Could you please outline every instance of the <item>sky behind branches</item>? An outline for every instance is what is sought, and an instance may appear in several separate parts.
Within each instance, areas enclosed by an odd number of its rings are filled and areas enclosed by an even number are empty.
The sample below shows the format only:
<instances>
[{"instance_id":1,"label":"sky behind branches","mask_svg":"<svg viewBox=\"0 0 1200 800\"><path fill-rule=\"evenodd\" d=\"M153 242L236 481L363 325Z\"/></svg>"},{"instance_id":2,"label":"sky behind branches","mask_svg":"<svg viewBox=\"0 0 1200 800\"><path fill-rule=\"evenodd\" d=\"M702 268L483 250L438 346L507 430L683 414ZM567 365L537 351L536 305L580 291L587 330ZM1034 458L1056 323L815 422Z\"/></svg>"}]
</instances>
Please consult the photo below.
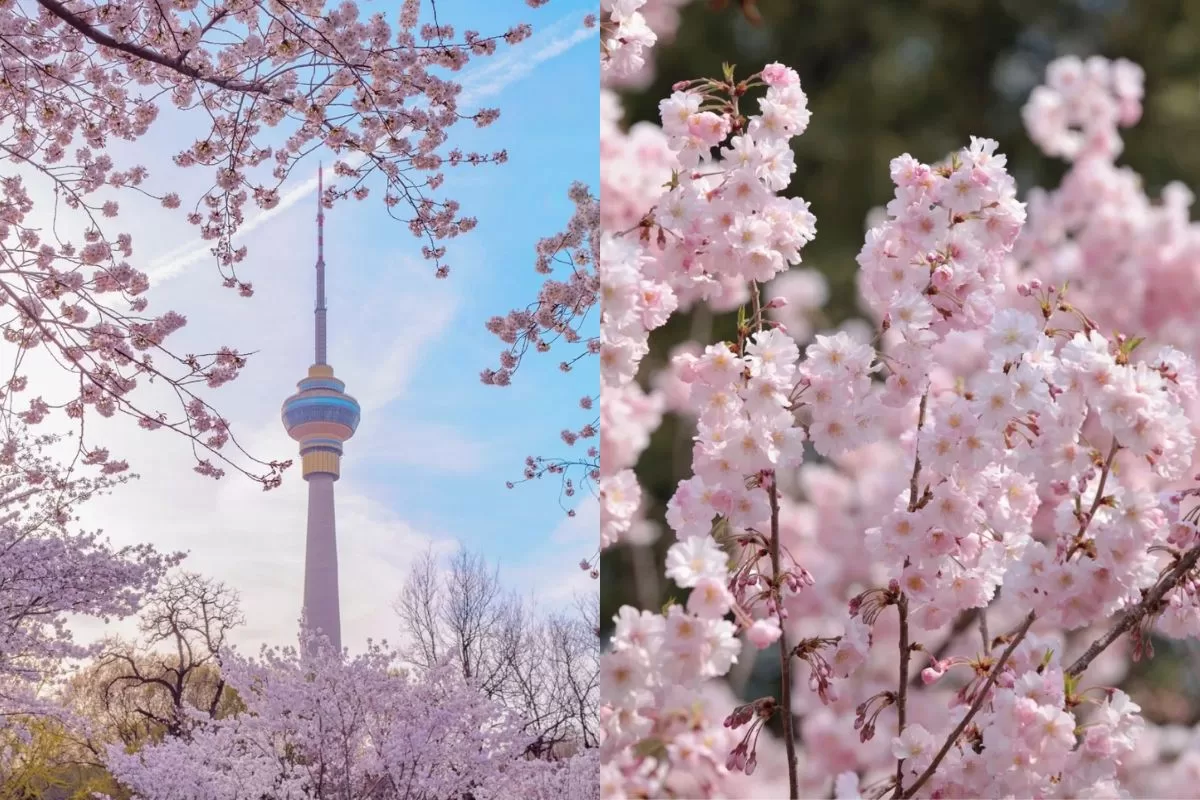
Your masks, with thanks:
<instances>
[{"instance_id":1,"label":"sky behind branches","mask_svg":"<svg viewBox=\"0 0 1200 800\"><path fill-rule=\"evenodd\" d=\"M580 395L597 393L586 369L565 377L556 368L564 353L529 359L509 389L483 386L478 373L496 362L501 344L482 327L487 318L529 303L542 281L532 268L536 240L562 230L573 211L566 190L577 179L596 187L598 108L589 89L598 83L594 32L581 29L591 2L559 0L536 12L516 0L439 0L439 19L463 29L497 32L522 19L535 25L532 39L468 66L460 76L468 106L499 107L503 115L493 126L478 131L467 121L451 129L452 142L466 151L508 149L508 164L449 170L444 191L480 222L471 234L448 242L449 279L437 281L406 226L389 218L378 196L340 203L325 215L330 362L363 407L363 422L347 446L336 490L344 644L359 651L368 638L398 640L398 621L391 607L409 563L428 546L448 552L461 544L499 563L506 584L545 603L569 602L576 591L596 590L577 562L594 551L598 516L594 502L585 500L572 520L560 505L558 481L541 481L506 490L505 481L519 477L525 455L562 453L557 431L587 422L577 405ZM141 479L83 507L83 525L103 528L116 544L151 542L161 549L188 551L185 568L218 578L241 592L247 623L235 639L241 648L294 643L302 593L306 495L294 444L281 425L279 407L312 362L316 158L285 185L283 208L247 221L238 242L250 248L238 276L254 283L255 297L245 300L223 287L207 245L175 214L122 197L121 227L134 235L135 264L151 273L150 311L180 310L190 323L168 343L177 352L209 352L223 343L254 354L239 380L205 395L227 418L245 449L261 459L295 459L281 488L267 493L234 472L216 482L193 473L188 443L166 432L144 433L126 419L98 426L117 457L125 458ZM141 144L136 158L188 202L201 195L212 176L172 167L168 159L192 137L185 115L169 111ZM78 623L81 638L99 635L101 628ZM133 632L128 622L108 630Z\"/></svg>"}]
</instances>

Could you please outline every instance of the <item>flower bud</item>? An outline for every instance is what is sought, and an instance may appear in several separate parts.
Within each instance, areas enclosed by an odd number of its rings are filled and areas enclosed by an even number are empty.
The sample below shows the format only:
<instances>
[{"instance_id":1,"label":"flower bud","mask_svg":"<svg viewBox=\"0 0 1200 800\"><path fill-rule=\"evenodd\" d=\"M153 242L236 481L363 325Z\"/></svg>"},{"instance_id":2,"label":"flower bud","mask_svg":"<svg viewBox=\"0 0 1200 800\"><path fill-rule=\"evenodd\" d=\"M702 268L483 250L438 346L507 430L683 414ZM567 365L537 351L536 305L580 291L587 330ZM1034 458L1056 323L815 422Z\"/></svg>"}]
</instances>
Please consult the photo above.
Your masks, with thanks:
<instances>
[{"instance_id":1,"label":"flower bud","mask_svg":"<svg viewBox=\"0 0 1200 800\"><path fill-rule=\"evenodd\" d=\"M766 309L781 309L787 307L789 304L786 298L782 296L778 296L771 299L765 306Z\"/></svg>"}]
</instances>

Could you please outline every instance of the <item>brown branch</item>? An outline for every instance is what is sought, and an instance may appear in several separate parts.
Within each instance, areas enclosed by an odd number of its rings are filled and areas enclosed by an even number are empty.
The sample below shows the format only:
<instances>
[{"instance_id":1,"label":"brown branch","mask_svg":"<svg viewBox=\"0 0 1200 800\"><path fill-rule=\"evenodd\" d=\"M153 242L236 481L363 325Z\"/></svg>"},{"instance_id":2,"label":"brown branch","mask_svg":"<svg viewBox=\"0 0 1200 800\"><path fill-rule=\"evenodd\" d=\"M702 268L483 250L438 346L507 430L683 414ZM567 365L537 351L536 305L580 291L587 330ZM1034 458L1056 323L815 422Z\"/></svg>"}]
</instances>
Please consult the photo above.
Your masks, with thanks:
<instances>
[{"instance_id":1,"label":"brown branch","mask_svg":"<svg viewBox=\"0 0 1200 800\"><path fill-rule=\"evenodd\" d=\"M898 728L897 735L903 734L906 723L906 705L909 676L909 665L911 654L909 643L908 612L908 603L906 595L901 593L897 604L898 608L900 629L899 633L900 667L897 696ZM903 758L897 760L896 769L896 793L902 792L903 782Z\"/></svg>"},{"instance_id":2,"label":"brown branch","mask_svg":"<svg viewBox=\"0 0 1200 800\"><path fill-rule=\"evenodd\" d=\"M776 477L772 475L768 493L771 512L771 527L770 556L772 565L774 598L780 615L780 625L781 635L778 643L780 656L781 676L781 710L784 741L788 764L789 800L799 800L798 773L798 762L794 738L791 699L791 676L790 663L792 654L787 640L786 626L782 616L782 595L778 583L781 576L779 506Z\"/></svg>"},{"instance_id":3,"label":"brown branch","mask_svg":"<svg viewBox=\"0 0 1200 800\"><path fill-rule=\"evenodd\" d=\"M169 58L159 53L132 43L119 41L108 34L89 24L67 9L65 5L57 0L36 0L41 7L96 44L132 57L165 67L192 79L210 84L226 90L258 94L268 94L268 89L264 84L205 74L195 67L183 63L186 53L175 59Z\"/></svg>"},{"instance_id":4,"label":"brown branch","mask_svg":"<svg viewBox=\"0 0 1200 800\"><path fill-rule=\"evenodd\" d=\"M210 718L215 718L221 700L223 696L226 683L224 678L220 678L214 691L213 696L208 708L208 714Z\"/></svg>"},{"instance_id":5,"label":"brown branch","mask_svg":"<svg viewBox=\"0 0 1200 800\"><path fill-rule=\"evenodd\" d=\"M910 498L907 510L911 513L915 511L918 503L919 479L921 464L919 456L919 435L924 423L926 415L928 395L928 391L921 396L917 427L914 439L914 463L910 481Z\"/></svg>"},{"instance_id":6,"label":"brown branch","mask_svg":"<svg viewBox=\"0 0 1200 800\"><path fill-rule=\"evenodd\" d=\"M1096 493L1090 508L1086 515L1081 519L1079 529L1071 546L1064 559L1064 563L1069 560L1083 545L1083 538L1103 499L1103 492L1116 455L1120 448L1119 441L1114 437L1107 457L1100 475Z\"/></svg>"},{"instance_id":7,"label":"brown branch","mask_svg":"<svg viewBox=\"0 0 1200 800\"><path fill-rule=\"evenodd\" d=\"M906 593L901 592L897 602L900 626L899 639L900 659L897 698L898 724L898 735L903 733L906 723L906 707L911 651L909 643L908 614L908 605ZM921 468L919 453L919 437L926 418L928 390L921 397L916 433L914 437L914 462L910 482L910 496L908 507L910 514L916 510L918 502L919 480ZM903 779L903 759L898 759L896 767L896 794L902 793ZM909 565L906 558L905 566Z\"/></svg>"},{"instance_id":8,"label":"brown branch","mask_svg":"<svg viewBox=\"0 0 1200 800\"><path fill-rule=\"evenodd\" d=\"M1170 567L1155 586L1147 593L1139 604L1128 610L1117 624L1104 635L1092 643L1084 653L1065 670L1066 674L1077 677L1083 673L1094 659L1117 639L1136 625L1149 614L1156 613L1162 598L1196 567L1197 562L1200 558L1200 544L1187 551L1172 567Z\"/></svg>"},{"instance_id":9,"label":"brown branch","mask_svg":"<svg viewBox=\"0 0 1200 800\"><path fill-rule=\"evenodd\" d=\"M932 776L941 762L975 715L987 700L989 692L1012 653L1024 638L1036 617L1036 613L1031 611L1013 636L1012 640L992 669L969 710L948 737L930 764L909 789L903 793L898 785L892 798L912 798L920 787Z\"/></svg>"}]
</instances>

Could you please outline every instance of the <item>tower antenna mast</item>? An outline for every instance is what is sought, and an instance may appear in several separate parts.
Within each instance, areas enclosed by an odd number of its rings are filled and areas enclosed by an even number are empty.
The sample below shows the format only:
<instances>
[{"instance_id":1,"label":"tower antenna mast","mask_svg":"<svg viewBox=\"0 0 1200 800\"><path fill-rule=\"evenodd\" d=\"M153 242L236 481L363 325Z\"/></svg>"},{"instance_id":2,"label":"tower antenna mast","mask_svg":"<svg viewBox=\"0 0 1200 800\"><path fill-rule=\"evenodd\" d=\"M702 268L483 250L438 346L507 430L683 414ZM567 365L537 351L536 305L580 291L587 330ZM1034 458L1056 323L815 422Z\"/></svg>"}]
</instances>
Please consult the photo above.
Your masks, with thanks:
<instances>
[{"instance_id":1,"label":"tower antenna mast","mask_svg":"<svg viewBox=\"0 0 1200 800\"><path fill-rule=\"evenodd\" d=\"M326 364L327 355L326 340L325 264L323 255L324 231L324 214L323 165L320 165L318 175L317 248L316 273L315 341L315 364Z\"/></svg>"}]
</instances>

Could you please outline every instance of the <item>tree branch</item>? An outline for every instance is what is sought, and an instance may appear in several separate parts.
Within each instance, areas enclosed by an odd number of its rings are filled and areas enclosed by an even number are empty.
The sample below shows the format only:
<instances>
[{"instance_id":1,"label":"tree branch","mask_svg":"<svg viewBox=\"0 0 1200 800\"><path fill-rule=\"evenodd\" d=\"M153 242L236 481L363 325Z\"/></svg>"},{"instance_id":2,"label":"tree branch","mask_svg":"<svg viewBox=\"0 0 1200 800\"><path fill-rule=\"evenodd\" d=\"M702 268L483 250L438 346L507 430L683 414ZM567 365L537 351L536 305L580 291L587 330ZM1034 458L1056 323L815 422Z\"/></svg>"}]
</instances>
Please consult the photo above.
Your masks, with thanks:
<instances>
[{"instance_id":1,"label":"tree branch","mask_svg":"<svg viewBox=\"0 0 1200 800\"><path fill-rule=\"evenodd\" d=\"M41 7L96 44L132 57L165 67L187 77L228 90L256 94L267 94L267 87L260 83L203 74L198 68L183 63L186 53L174 60L154 51L132 43L120 41L87 23L67 9L65 5L57 0L36 0Z\"/></svg>"},{"instance_id":2,"label":"tree branch","mask_svg":"<svg viewBox=\"0 0 1200 800\"><path fill-rule=\"evenodd\" d=\"M1031 611L1013 637L1010 643L992 669L987 679L967 713L947 738L943 745L930 764L907 791L902 793L899 785L892 798L912 798L920 787L932 776L941 762L975 715L987 700L989 691L995 683L1001 671L1009 658L1023 639L1036 618L1036 613Z\"/></svg>"},{"instance_id":3,"label":"tree branch","mask_svg":"<svg viewBox=\"0 0 1200 800\"><path fill-rule=\"evenodd\" d=\"M798 776L798 764L792 722L791 693L791 672L790 668L791 652L787 641L786 626L782 614L782 594L778 585L781 573L779 509L778 492L776 476L772 475L768 494L771 512L771 528L770 555L772 566L774 599L778 606L781 633L778 643L780 654L781 678L781 709L784 739L788 765L789 795L790 800L799 800Z\"/></svg>"},{"instance_id":4,"label":"tree branch","mask_svg":"<svg viewBox=\"0 0 1200 800\"><path fill-rule=\"evenodd\" d=\"M909 676L909 665L911 654L909 643L908 612L908 603L906 595L901 593L897 604L898 608L900 629L899 634L900 661L897 700L898 722L898 735L903 734L906 723L906 705ZM903 782L903 759L898 759L896 766L896 793L902 792Z\"/></svg>"},{"instance_id":5,"label":"tree branch","mask_svg":"<svg viewBox=\"0 0 1200 800\"><path fill-rule=\"evenodd\" d=\"M1170 567L1156 585L1148 592L1140 603L1127 611L1120 621L1103 636L1092 643L1082 656L1081 656L1065 670L1066 674L1077 677L1085 671L1092 661L1117 639L1136 625L1149 614L1156 613L1162 598L1178 584L1196 565L1200 557L1200 544L1187 551L1171 568Z\"/></svg>"}]
</instances>

